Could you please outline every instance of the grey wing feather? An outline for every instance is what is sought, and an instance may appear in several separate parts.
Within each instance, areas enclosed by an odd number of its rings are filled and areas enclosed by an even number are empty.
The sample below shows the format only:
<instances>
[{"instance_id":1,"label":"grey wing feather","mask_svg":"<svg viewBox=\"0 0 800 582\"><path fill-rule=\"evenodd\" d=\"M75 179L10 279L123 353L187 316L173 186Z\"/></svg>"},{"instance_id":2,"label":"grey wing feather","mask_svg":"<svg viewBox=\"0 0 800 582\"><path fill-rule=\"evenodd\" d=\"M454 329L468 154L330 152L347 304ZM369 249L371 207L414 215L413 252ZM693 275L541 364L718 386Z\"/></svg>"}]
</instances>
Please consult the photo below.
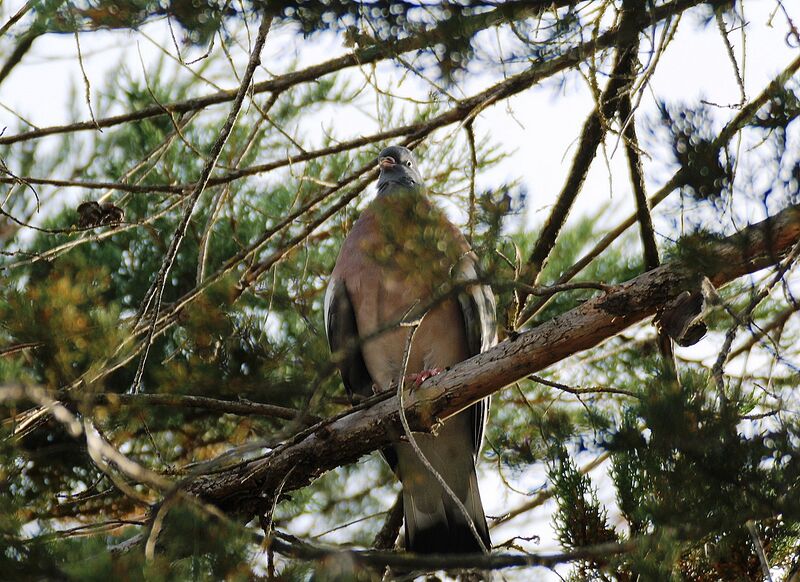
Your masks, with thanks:
<instances>
[{"instance_id":1,"label":"grey wing feather","mask_svg":"<svg viewBox=\"0 0 800 582\"><path fill-rule=\"evenodd\" d=\"M352 401L354 394L366 397L373 396L373 381L366 367L359 344L359 337L355 313L344 281L334 279L329 284L325 298L325 324L327 337L331 353L340 358L337 365L341 373L346 390Z\"/></svg>"},{"instance_id":2,"label":"grey wing feather","mask_svg":"<svg viewBox=\"0 0 800 582\"><path fill-rule=\"evenodd\" d=\"M373 380L365 364L360 346L360 339L354 310L344 280L332 279L326 291L324 306L325 329L331 353L342 359L337 362L347 394L352 402L354 395L369 397L373 395ZM380 451L393 471L397 465L397 454L392 447L386 447Z\"/></svg>"},{"instance_id":3,"label":"grey wing feather","mask_svg":"<svg viewBox=\"0 0 800 582\"><path fill-rule=\"evenodd\" d=\"M497 343L496 314L496 305L494 296L490 286L476 283L469 285L457 296L463 315L468 348L471 357L488 349ZM473 405L470 411L473 416L473 443L475 457L479 454L483 439L485 425L487 421L490 402L491 398L487 398ZM474 253L470 252L464 255L457 266L456 281L474 281L478 279L478 262L477 257Z\"/></svg>"}]
</instances>

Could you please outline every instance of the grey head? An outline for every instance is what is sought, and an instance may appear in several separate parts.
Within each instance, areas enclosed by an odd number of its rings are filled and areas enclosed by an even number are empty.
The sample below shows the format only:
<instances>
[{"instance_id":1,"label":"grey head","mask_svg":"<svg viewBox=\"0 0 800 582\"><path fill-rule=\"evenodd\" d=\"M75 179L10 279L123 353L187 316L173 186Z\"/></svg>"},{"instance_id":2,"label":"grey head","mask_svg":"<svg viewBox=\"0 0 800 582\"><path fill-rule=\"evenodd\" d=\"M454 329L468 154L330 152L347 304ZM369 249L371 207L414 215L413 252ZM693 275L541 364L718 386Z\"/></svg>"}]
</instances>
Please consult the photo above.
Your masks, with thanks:
<instances>
[{"instance_id":1,"label":"grey head","mask_svg":"<svg viewBox=\"0 0 800 582\"><path fill-rule=\"evenodd\" d=\"M386 148L379 154L378 159L380 170L380 176L378 182L378 189L379 193L385 191L390 184L394 184L409 187L422 186L423 180L418 170L416 162L411 151L405 147L399 146L391 146Z\"/></svg>"}]
</instances>

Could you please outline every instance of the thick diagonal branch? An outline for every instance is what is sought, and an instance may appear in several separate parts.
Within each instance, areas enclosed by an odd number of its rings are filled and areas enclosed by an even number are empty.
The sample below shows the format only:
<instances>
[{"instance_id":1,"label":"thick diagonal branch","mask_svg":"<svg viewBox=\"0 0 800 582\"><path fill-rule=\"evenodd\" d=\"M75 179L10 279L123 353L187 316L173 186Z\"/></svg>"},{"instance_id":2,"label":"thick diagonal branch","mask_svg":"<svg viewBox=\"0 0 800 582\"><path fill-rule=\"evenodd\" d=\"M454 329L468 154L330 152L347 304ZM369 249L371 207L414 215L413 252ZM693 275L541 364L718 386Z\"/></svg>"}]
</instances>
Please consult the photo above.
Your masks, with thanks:
<instances>
[{"instance_id":1,"label":"thick diagonal branch","mask_svg":"<svg viewBox=\"0 0 800 582\"><path fill-rule=\"evenodd\" d=\"M706 260L695 259L691 265L676 260L613 288L609 292L512 339L502 342L490 350L454 366L446 372L428 380L405 398L405 411L412 428L423 431L523 377L541 370L576 353L593 347L655 313L657 309L706 276L717 288L743 275L776 264L800 239L800 206L791 206L769 219L754 225L731 237L707 244ZM399 426L398 400L395 396L383 400L368 408L313 427L272 450L267 456L218 473L199 477L186 485L187 490L231 512L250 516L259 509L263 492L273 491L290 467L295 467L283 490L290 491L305 486L328 470L354 461L363 455L386 445Z\"/></svg>"}]
</instances>

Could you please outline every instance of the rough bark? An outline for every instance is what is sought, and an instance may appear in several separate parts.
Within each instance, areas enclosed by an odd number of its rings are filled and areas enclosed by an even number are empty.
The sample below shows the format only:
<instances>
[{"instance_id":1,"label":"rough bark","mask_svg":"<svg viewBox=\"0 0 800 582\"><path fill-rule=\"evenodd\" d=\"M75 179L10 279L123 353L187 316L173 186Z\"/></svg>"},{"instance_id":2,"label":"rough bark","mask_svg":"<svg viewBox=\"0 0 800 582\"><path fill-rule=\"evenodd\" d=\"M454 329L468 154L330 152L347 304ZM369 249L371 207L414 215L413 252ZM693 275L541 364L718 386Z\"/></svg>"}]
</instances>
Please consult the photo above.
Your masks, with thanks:
<instances>
[{"instance_id":1,"label":"rough bark","mask_svg":"<svg viewBox=\"0 0 800 582\"><path fill-rule=\"evenodd\" d=\"M702 241L690 262L672 261L620 285L533 329L502 342L490 350L454 366L445 372L428 380L405 397L406 414L413 430L433 430L438 419L445 419L481 399L528 375L539 371L578 352L594 347L655 313L658 308L684 291L695 289L705 276L718 288L737 278L775 264L800 242L800 204L787 209L728 238ZM263 500L268 499L287 475L283 493L305 486L328 470L355 461L360 457L387 444L392 434L398 434L400 425L397 396L382 395L375 404L318 424L277 447L264 457L213 474L196 477L184 485L187 491L217 505L226 511L249 517L262 510Z\"/></svg>"}]
</instances>

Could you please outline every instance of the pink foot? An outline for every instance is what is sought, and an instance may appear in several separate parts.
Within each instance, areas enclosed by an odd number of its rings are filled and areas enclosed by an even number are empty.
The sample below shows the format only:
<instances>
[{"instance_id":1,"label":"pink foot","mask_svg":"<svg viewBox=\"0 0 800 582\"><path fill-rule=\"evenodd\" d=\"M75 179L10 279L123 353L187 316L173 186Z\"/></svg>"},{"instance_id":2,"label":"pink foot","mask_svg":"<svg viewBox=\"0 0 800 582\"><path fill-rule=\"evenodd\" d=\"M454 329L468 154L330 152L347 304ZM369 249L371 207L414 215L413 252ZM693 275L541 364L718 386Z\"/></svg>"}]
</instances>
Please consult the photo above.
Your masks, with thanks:
<instances>
[{"instance_id":1,"label":"pink foot","mask_svg":"<svg viewBox=\"0 0 800 582\"><path fill-rule=\"evenodd\" d=\"M432 368L434 369L424 370L417 373L410 374L406 377L410 380L414 382L415 387L420 387L423 382L429 378L434 376L444 371L442 368Z\"/></svg>"}]
</instances>

